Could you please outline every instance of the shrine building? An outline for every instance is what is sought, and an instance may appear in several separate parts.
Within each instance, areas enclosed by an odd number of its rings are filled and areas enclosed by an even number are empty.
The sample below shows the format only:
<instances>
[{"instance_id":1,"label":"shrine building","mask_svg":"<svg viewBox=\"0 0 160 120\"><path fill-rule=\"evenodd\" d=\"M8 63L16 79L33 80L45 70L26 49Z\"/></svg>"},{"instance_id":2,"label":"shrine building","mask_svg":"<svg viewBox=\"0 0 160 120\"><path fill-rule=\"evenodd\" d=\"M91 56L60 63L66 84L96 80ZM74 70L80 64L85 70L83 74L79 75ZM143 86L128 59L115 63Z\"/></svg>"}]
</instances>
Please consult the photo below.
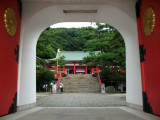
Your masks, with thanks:
<instances>
[{"instance_id":1,"label":"shrine building","mask_svg":"<svg viewBox=\"0 0 160 120\"><path fill-rule=\"evenodd\" d=\"M68 62L65 65L65 70L67 70L67 74L91 74L93 69L97 68L98 70L98 66L93 65L89 65L83 64L83 58L92 55L90 54L95 55L96 55L102 52L100 51L87 52L81 51L60 51L62 52L57 52L56 58L51 59L47 59L49 60L47 61L54 62L58 59L57 58L63 57L62 56L66 57L63 59ZM57 69L57 66L56 64L55 66L51 66L50 70L51 70L56 73ZM58 67L59 68L58 71L60 72L62 68L60 68ZM91 61L88 63L92 63L95 61Z\"/></svg>"}]
</instances>

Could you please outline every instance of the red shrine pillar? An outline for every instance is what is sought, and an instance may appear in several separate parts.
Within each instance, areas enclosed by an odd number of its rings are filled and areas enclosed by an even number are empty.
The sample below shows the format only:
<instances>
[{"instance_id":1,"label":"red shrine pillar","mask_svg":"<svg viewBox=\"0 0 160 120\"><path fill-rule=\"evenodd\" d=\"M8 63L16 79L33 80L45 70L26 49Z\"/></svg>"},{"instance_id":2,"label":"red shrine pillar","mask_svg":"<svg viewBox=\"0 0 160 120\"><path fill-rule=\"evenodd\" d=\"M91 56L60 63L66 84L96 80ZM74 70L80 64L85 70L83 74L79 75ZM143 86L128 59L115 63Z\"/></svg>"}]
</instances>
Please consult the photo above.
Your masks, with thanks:
<instances>
[{"instance_id":1,"label":"red shrine pillar","mask_svg":"<svg viewBox=\"0 0 160 120\"><path fill-rule=\"evenodd\" d=\"M55 71L57 71L57 66L55 66Z\"/></svg>"},{"instance_id":2,"label":"red shrine pillar","mask_svg":"<svg viewBox=\"0 0 160 120\"><path fill-rule=\"evenodd\" d=\"M87 64L85 67L85 74L89 74L87 72Z\"/></svg>"},{"instance_id":3,"label":"red shrine pillar","mask_svg":"<svg viewBox=\"0 0 160 120\"><path fill-rule=\"evenodd\" d=\"M75 63L74 64L74 74L76 74L76 70Z\"/></svg>"}]
</instances>

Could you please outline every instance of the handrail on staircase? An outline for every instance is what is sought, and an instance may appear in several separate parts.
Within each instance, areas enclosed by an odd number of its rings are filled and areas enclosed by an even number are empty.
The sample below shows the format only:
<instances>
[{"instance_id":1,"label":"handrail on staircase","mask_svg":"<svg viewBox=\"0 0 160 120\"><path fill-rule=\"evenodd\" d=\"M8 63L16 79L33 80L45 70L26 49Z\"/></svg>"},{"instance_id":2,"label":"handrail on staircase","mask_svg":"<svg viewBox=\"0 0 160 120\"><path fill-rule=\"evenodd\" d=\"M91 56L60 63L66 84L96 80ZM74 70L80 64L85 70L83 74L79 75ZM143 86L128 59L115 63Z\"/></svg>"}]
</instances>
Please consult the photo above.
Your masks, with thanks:
<instances>
[{"instance_id":1,"label":"handrail on staircase","mask_svg":"<svg viewBox=\"0 0 160 120\"><path fill-rule=\"evenodd\" d=\"M67 73L68 72L67 68L58 68L58 72L66 72ZM53 68L46 68L48 69L56 74L57 74L57 67Z\"/></svg>"},{"instance_id":2,"label":"handrail on staircase","mask_svg":"<svg viewBox=\"0 0 160 120\"><path fill-rule=\"evenodd\" d=\"M99 68L92 68L92 73L97 72L95 73L100 72Z\"/></svg>"},{"instance_id":3,"label":"handrail on staircase","mask_svg":"<svg viewBox=\"0 0 160 120\"><path fill-rule=\"evenodd\" d=\"M100 85L101 89L102 88L102 84L101 79L99 74L98 72L98 77Z\"/></svg>"},{"instance_id":4,"label":"handrail on staircase","mask_svg":"<svg viewBox=\"0 0 160 120\"><path fill-rule=\"evenodd\" d=\"M58 79L57 83L56 88L58 88L60 81L62 74L63 73L59 73L58 75Z\"/></svg>"}]
</instances>

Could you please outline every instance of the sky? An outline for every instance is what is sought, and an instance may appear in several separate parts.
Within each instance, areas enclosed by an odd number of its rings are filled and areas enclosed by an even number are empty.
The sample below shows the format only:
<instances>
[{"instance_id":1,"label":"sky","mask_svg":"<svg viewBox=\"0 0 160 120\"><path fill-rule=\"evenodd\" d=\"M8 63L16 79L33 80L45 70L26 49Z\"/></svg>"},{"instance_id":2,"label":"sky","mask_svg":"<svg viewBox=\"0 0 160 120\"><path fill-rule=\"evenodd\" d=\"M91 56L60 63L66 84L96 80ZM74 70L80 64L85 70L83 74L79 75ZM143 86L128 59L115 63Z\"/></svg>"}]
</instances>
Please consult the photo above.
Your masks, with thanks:
<instances>
[{"instance_id":1,"label":"sky","mask_svg":"<svg viewBox=\"0 0 160 120\"><path fill-rule=\"evenodd\" d=\"M77 28L86 27L90 26L95 27L96 22L95 24L95 22L90 23L92 22L62 22L64 23L59 23L49 26L52 28L59 28L63 27L64 28Z\"/></svg>"}]
</instances>

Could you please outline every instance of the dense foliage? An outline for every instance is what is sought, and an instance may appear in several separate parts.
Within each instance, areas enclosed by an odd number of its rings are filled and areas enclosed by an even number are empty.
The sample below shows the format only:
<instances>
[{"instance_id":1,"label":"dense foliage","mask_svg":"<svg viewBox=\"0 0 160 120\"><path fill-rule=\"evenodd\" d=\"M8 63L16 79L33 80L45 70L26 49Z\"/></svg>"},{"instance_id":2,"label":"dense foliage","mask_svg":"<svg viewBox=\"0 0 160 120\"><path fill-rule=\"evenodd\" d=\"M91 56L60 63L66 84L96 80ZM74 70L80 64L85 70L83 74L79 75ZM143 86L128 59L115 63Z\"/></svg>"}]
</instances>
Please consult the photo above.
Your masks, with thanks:
<instances>
[{"instance_id":1,"label":"dense foliage","mask_svg":"<svg viewBox=\"0 0 160 120\"><path fill-rule=\"evenodd\" d=\"M82 39L82 34L83 34L81 29L79 28L69 28L71 29L63 28L59 28L51 29L53 28L49 28L45 30L44 30L40 36L37 45L37 56L43 58L54 58L56 56L56 52L58 48L62 50L71 51L82 51L83 49L85 39Z\"/></svg>"}]
</instances>

